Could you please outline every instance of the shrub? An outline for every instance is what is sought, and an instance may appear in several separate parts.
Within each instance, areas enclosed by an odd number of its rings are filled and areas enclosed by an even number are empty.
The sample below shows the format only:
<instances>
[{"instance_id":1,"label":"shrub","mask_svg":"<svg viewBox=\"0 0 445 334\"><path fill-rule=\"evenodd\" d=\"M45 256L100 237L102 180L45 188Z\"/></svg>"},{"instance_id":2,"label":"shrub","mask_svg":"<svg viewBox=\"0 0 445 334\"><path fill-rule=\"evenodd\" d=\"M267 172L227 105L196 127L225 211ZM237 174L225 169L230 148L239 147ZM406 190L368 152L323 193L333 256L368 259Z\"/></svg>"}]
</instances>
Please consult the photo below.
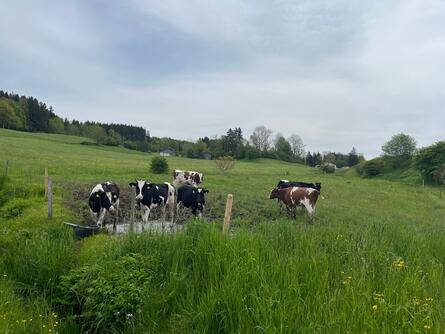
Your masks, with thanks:
<instances>
[{"instance_id":1,"label":"shrub","mask_svg":"<svg viewBox=\"0 0 445 334\"><path fill-rule=\"evenodd\" d=\"M168 173L169 167L166 158L159 156L152 158L150 167L150 171L155 174L164 174Z\"/></svg>"},{"instance_id":2,"label":"shrub","mask_svg":"<svg viewBox=\"0 0 445 334\"><path fill-rule=\"evenodd\" d=\"M425 148L420 149L419 151L415 156L414 163L415 167L419 170L423 177L429 181L433 180L435 174L445 163L445 141L442 141Z\"/></svg>"},{"instance_id":3,"label":"shrub","mask_svg":"<svg viewBox=\"0 0 445 334\"><path fill-rule=\"evenodd\" d=\"M382 158L375 158L377 159L370 160L363 163L361 167L362 175L365 176L371 177L379 175L383 173L384 167L384 163Z\"/></svg>"},{"instance_id":4,"label":"shrub","mask_svg":"<svg viewBox=\"0 0 445 334\"><path fill-rule=\"evenodd\" d=\"M137 254L131 254L115 260L110 260L106 264L100 263L80 267L72 270L66 275L62 277L59 287L59 296L57 300L59 306L69 313L73 312L87 332L104 332L113 328L123 327L127 323L132 321L141 311L142 304L147 292L146 287L149 282L149 275L143 267L147 262L147 258Z\"/></svg>"},{"instance_id":5,"label":"shrub","mask_svg":"<svg viewBox=\"0 0 445 334\"><path fill-rule=\"evenodd\" d=\"M217 169L223 174L227 171L233 168L235 164L235 160L230 156L224 156L216 159L214 161Z\"/></svg>"},{"instance_id":6,"label":"shrub","mask_svg":"<svg viewBox=\"0 0 445 334\"><path fill-rule=\"evenodd\" d=\"M334 164L332 163L323 163L320 167L321 170L326 173L334 173L336 168Z\"/></svg>"}]
</instances>

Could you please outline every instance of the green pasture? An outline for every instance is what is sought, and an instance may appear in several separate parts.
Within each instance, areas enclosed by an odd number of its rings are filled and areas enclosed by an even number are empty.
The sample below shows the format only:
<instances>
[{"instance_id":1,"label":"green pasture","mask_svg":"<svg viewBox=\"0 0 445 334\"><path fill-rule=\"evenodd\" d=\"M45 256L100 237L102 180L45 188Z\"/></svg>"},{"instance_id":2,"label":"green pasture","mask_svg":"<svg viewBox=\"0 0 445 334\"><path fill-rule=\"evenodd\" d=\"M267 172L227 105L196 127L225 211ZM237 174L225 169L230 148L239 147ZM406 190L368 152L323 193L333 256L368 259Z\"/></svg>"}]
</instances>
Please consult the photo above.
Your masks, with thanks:
<instances>
[{"instance_id":1,"label":"green pasture","mask_svg":"<svg viewBox=\"0 0 445 334\"><path fill-rule=\"evenodd\" d=\"M234 168L224 175L219 173L213 161L195 160L178 157L168 158L170 168L197 170L205 173L203 187L209 188L207 217L202 221L188 221L186 230L173 235L153 233L115 237L103 234L79 241L74 240L71 231L63 225L63 221L82 222L78 211L68 204L78 189L88 189L98 182L113 180L129 192L128 183L138 177L154 181L171 181L171 174L151 175L148 167L152 155L120 148L93 145L89 139L59 135L25 133L0 129L0 162L9 161L9 177L0 181L0 332L7 333L346 333L445 333L444 267L445 259L445 199L438 196L438 189L417 184L383 179L362 179L350 171L327 175L306 166L270 160L237 161ZM311 182L322 182L322 198L318 200L314 224L306 224L306 213L300 211L296 222L279 213L277 203L268 199L268 194L277 181L283 178ZM42 196L45 166L55 184L54 218L50 221L46 218L46 202ZM227 193L234 194L233 223L229 235L220 234L225 201Z\"/></svg>"}]
</instances>

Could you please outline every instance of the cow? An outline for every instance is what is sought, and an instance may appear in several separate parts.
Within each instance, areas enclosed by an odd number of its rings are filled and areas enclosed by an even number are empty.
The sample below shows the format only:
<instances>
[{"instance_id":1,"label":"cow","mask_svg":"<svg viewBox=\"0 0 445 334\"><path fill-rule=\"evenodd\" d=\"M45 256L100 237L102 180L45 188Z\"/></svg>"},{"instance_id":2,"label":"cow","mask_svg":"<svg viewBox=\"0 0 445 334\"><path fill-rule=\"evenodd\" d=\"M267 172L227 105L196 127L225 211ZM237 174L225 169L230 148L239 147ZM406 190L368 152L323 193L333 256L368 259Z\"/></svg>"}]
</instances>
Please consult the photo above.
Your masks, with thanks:
<instances>
[{"instance_id":1,"label":"cow","mask_svg":"<svg viewBox=\"0 0 445 334\"><path fill-rule=\"evenodd\" d=\"M318 190L320 193L321 189L321 183L309 183L297 181L281 180L280 180L277 185L277 188L299 187L310 188L312 188Z\"/></svg>"},{"instance_id":2,"label":"cow","mask_svg":"<svg viewBox=\"0 0 445 334\"><path fill-rule=\"evenodd\" d=\"M136 200L141 210L142 222L147 223L151 210L157 207L162 207L163 215L163 220L165 222L167 206L169 209L171 222L173 223L174 216L175 194L175 188L171 184L167 182L160 184L156 184L150 183L144 180L137 180L128 184L136 190Z\"/></svg>"},{"instance_id":3,"label":"cow","mask_svg":"<svg viewBox=\"0 0 445 334\"><path fill-rule=\"evenodd\" d=\"M277 187L272 190L269 197L271 199L277 198L286 205L287 211L290 216L296 217L295 210L297 206L304 206L309 214L310 220L314 220L313 219L315 211L315 207L320 191L313 188L299 187L295 187L279 188Z\"/></svg>"},{"instance_id":4,"label":"cow","mask_svg":"<svg viewBox=\"0 0 445 334\"><path fill-rule=\"evenodd\" d=\"M91 214L94 220L96 220L96 225L102 226L106 211L112 212L116 211L116 215L118 214L119 204L119 197L120 191L118 186L114 182L109 181L96 185L92 190L90 194L88 203L90 208Z\"/></svg>"},{"instance_id":5,"label":"cow","mask_svg":"<svg viewBox=\"0 0 445 334\"><path fill-rule=\"evenodd\" d=\"M173 182L172 182L175 187L177 187L181 185L188 185L198 187L201 182L202 184L203 180L203 174L195 171L186 171L176 170L176 168L173 172Z\"/></svg>"},{"instance_id":6,"label":"cow","mask_svg":"<svg viewBox=\"0 0 445 334\"><path fill-rule=\"evenodd\" d=\"M209 192L209 190L203 188L193 187L188 185L184 185L178 189L177 200L177 211L179 212L181 207L191 208L193 215L197 214L201 219L205 206L205 194Z\"/></svg>"},{"instance_id":7,"label":"cow","mask_svg":"<svg viewBox=\"0 0 445 334\"><path fill-rule=\"evenodd\" d=\"M277 185L277 188L284 189L284 188L293 187L297 187L312 188L318 190L320 193L321 189L321 183L309 183L298 181L280 180ZM280 210L280 214L282 211L282 207L283 203L282 203L279 198L277 201L279 205Z\"/></svg>"}]
</instances>

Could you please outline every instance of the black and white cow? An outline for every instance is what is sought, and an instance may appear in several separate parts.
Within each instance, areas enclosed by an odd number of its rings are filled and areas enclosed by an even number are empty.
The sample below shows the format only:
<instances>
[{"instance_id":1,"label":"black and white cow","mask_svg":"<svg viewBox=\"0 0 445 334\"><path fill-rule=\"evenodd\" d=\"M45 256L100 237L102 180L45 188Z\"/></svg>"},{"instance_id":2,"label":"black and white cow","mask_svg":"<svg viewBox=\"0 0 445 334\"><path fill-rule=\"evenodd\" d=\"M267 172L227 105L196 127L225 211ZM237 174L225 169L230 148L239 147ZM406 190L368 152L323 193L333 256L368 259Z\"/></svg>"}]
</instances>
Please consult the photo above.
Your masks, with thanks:
<instances>
[{"instance_id":1,"label":"black and white cow","mask_svg":"<svg viewBox=\"0 0 445 334\"><path fill-rule=\"evenodd\" d=\"M119 197L120 191L117 185L110 181L109 181L96 185L92 190L89 197L89 205L91 212L93 218L98 226L102 226L106 211L112 212L115 211L117 216L119 205Z\"/></svg>"},{"instance_id":2,"label":"black and white cow","mask_svg":"<svg viewBox=\"0 0 445 334\"><path fill-rule=\"evenodd\" d=\"M277 188L284 189L284 188L293 187L297 187L310 188L318 190L320 193L321 189L321 183L309 183L297 181L281 180L280 180L277 185Z\"/></svg>"},{"instance_id":3,"label":"black and white cow","mask_svg":"<svg viewBox=\"0 0 445 334\"><path fill-rule=\"evenodd\" d=\"M189 185L197 187L199 186L199 184L203 182L203 174L195 171L188 171L176 170L176 168L173 172L173 184L176 188L177 187L181 185Z\"/></svg>"},{"instance_id":4,"label":"black and white cow","mask_svg":"<svg viewBox=\"0 0 445 334\"><path fill-rule=\"evenodd\" d=\"M177 207L179 212L181 207L191 208L192 212L195 216L197 213L201 219L205 206L205 194L209 192L207 189L195 187L187 185L183 185L178 189L177 202Z\"/></svg>"},{"instance_id":5,"label":"black and white cow","mask_svg":"<svg viewBox=\"0 0 445 334\"><path fill-rule=\"evenodd\" d=\"M165 222L167 206L169 209L171 222L173 222L174 216L175 194L175 188L171 184L166 182L162 184L155 184L147 182L144 180L136 180L138 181L129 183L130 186L135 188L136 194L136 200L140 207L143 222L147 222L150 214L151 210L157 207L161 207L163 212L163 219Z\"/></svg>"}]
</instances>

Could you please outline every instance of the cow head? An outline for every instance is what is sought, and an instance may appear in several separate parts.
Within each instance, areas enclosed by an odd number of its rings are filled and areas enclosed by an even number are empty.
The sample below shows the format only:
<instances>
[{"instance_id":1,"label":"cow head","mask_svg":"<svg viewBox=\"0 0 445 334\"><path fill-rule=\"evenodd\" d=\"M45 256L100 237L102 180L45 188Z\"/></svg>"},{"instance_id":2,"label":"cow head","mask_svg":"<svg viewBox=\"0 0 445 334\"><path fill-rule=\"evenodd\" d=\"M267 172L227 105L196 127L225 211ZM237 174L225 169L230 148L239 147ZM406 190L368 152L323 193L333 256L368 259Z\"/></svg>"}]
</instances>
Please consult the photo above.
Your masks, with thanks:
<instances>
[{"instance_id":1,"label":"cow head","mask_svg":"<svg viewBox=\"0 0 445 334\"><path fill-rule=\"evenodd\" d=\"M205 205L205 194L209 192L209 190L202 188L194 188L193 190L194 204L193 206L196 211L196 209L201 213L202 213L204 209Z\"/></svg>"},{"instance_id":2,"label":"cow head","mask_svg":"<svg viewBox=\"0 0 445 334\"><path fill-rule=\"evenodd\" d=\"M274 199L279 197L280 192L279 188L276 188L272 189L272 190L270 194L269 199Z\"/></svg>"},{"instance_id":3,"label":"cow head","mask_svg":"<svg viewBox=\"0 0 445 334\"><path fill-rule=\"evenodd\" d=\"M316 187L314 188L320 192L321 190L321 183L315 183Z\"/></svg>"},{"instance_id":4,"label":"cow head","mask_svg":"<svg viewBox=\"0 0 445 334\"><path fill-rule=\"evenodd\" d=\"M136 200L142 200L143 196L143 194L148 185L148 183L144 180L137 180L134 182L129 183L130 186L135 188L136 194Z\"/></svg>"},{"instance_id":5,"label":"cow head","mask_svg":"<svg viewBox=\"0 0 445 334\"><path fill-rule=\"evenodd\" d=\"M102 190L99 190L96 194L96 198L98 198L101 207L106 209L110 211L114 211L114 207L112 204L112 200L111 193L106 192Z\"/></svg>"},{"instance_id":6,"label":"cow head","mask_svg":"<svg viewBox=\"0 0 445 334\"><path fill-rule=\"evenodd\" d=\"M103 182L102 187L106 193L111 193L111 203L114 205L118 201L119 197L120 191L118 187L114 182L108 181L104 183Z\"/></svg>"}]
</instances>

